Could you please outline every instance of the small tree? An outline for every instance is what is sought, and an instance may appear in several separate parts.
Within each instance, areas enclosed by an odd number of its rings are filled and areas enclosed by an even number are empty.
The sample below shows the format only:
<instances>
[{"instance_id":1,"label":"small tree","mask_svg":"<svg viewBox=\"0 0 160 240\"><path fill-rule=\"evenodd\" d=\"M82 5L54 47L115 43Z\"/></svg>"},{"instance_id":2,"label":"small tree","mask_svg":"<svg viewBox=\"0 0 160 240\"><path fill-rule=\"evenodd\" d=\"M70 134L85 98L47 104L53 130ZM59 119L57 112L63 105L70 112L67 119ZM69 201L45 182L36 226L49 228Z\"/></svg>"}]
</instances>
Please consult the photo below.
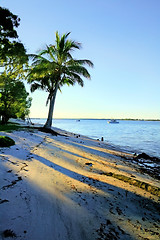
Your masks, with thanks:
<instances>
[{"instance_id":1,"label":"small tree","mask_svg":"<svg viewBox=\"0 0 160 240\"><path fill-rule=\"evenodd\" d=\"M6 74L6 72L2 73L4 74L1 74L0 78L3 82L3 88L1 88L0 93L0 114L2 117L2 124L6 124L11 117L13 118L17 118L17 117L22 119L26 118L24 117L29 114L29 109L31 105L31 98L28 97L29 95L26 90L24 84L19 80L13 78L13 74L12 76Z\"/></svg>"}]
</instances>

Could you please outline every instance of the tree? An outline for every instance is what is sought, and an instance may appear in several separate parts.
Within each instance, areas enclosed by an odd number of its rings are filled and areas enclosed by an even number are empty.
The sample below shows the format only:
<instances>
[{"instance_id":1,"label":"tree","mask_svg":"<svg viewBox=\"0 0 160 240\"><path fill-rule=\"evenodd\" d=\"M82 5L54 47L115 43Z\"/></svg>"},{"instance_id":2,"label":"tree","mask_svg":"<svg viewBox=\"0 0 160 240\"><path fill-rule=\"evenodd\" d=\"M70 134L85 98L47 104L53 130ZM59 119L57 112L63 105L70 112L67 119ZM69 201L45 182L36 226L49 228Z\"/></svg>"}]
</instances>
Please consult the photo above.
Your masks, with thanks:
<instances>
[{"instance_id":1,"label":"tree","mask_svg":"<svg viewBox=\"0 0 160 240\"><path fill-rule=\"evenodd\" d=\"M22 83L20 79L24 78L24 67L26 67L28 63L28 56L26 55L26 51L23 44L19 41L18 36L16 29L19 26L20 18L9 11L8 9L0 7L0 65L3 71L0 76L0 114L2 117L2 123L6 123L10 117L17 117L24 118L29 112L29 108L31 104L31 98L28 98L28 94L23 83Z\"/></svg>"},{"instance_id":2,"label":"tree","mask_svg":"<svg viewBox=\"0 0 160 240\"><path fill-rule=\"evenodd\" d=\"M16 30L14 29L17 28L19 26L20 18L9 11L8 9L0 7L0 60L1 64L7 61L7 57L15 56L19 55L18 56L24 55L24 54L26 51L23 45L18 39L18 35Z\"/></svg>"},{"instance_id":3,"label":"tree","mask_svg":"<svg viewBox=\"0 0 160 240\"><path fill-rule=\"evenodd\" d=\"M84 66L85 64L93 68L93 63L89 60L77 60L72 57L71 52L76 49L81 49L81 44L77 42L67 39L70 33L64 34L61 37L56 31L56 40L55 45L46 46L46 48L37 55L32 55L33 61L32 65L30 69L27 77L28 81L31 85L31 90L32 92L38 89L44 90L48 92L48 98L46 104L50 103L49 108L48 117L44 127L50 129L52 124L52 120L54 107L57 91L60 90L62 86L66 84L69 85L73 85L76 83L83 87L84 83L82 76L89 79L90 75L88 71Z\"/></svg>"},{"instance_id":4,"label":"tree","mask_svg":"<svg viewBox=\"0 0 160 240\"><path fill-rule=\"evenodd\" d=\"M0 114L2 117L2 124L6 124L11 117L13 118L17 118L25 119L25 115L26 117L29 113L29 109L31 105L31 98L28 97L29 94L27 92L24 85L21 81L14 78L14 75L7 75L5 71L1 74L0 78L3 82L4 84L0 91Z\"/></svg>"},{"instance_id":5,"label":"tree","mask_svg":"<svg viewBox=\"0 0 160 240\"><path fill-rule=\"evenodd\" d=\"M8 9L0 7L0 66L2 69L2 71L7 69L7 74L13 72L20 76L24 70L24 66L26 66L28 62L28 57L26 53L26 49L25 49L23 44L19 41L17 31L14 29L19 26L20 18L9 11ZM5 78L1 77L0 80L0 89L3 89L4 84L3 79Z\"/></svg>"}]
</instances>

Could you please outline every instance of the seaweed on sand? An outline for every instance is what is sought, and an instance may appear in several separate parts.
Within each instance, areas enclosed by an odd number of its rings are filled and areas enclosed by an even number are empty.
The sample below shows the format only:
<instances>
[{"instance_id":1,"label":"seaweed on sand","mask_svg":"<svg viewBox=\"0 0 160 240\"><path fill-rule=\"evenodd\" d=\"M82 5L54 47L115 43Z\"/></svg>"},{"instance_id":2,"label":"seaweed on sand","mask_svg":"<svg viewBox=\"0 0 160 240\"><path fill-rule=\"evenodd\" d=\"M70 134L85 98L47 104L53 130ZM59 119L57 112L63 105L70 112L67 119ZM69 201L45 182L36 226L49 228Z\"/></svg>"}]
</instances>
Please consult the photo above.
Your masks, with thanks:
<instances>
[{"instance_id":1,"label":"seaweed on sand","mask_svg":"<svg viewBox=\"0 0 160 240\"><path fill-rule=\"evenodd\" d=\"M104 172L101 174L108 176L113 177L124 182L128 182L129 184L143 189L150 193L159 197L160 197L160 188L159 188L155 186L153 186L147 183L134 179L133 179L130 177L119 174L115 174L111 172Z\"/></svg>"}]
</instances>

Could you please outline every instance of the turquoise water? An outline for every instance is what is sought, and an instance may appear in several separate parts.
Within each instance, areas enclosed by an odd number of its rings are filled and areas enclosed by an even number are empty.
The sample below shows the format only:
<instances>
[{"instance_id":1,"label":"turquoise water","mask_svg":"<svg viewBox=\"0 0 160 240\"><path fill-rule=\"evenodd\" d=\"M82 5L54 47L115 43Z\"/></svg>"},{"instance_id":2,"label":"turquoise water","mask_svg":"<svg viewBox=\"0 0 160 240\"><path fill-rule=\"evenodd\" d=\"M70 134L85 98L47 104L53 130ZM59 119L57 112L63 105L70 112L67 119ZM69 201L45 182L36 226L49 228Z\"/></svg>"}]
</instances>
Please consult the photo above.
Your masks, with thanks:
<instances>
[{"instance_id":1,"label":"turquoise water","mask_svg":"<svg viewBox=\"0 0 160 240\"><path fill-rule=\"evenodd\" d=\"M124 150L135 153L139 153L144 152L151 156L155 156L160 157L160 121L130 121L120 120L118 124L108 124L106 120L83 120L77 121L74 119L53 119L53 126L61 129L69 131L75 133L84 135L95 139L99 139L104 138L104 141L112 145L117 146ZM44 124L46 120L44 119L32 119L33 123L39 123Z\"/></svg>"}]
</instances>

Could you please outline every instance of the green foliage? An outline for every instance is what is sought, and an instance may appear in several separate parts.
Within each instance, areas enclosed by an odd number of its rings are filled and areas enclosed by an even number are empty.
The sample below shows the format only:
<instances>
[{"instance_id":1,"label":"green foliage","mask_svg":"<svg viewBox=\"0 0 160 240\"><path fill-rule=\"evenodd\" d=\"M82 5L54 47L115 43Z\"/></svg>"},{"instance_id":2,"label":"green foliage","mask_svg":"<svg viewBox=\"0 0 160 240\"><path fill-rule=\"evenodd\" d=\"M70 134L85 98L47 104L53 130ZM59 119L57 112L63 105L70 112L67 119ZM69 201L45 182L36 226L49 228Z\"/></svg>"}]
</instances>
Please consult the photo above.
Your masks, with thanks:
<instances>
[{"instance_id":1,"label":"green foliage","mask_svg":"<svg viewBox=\"0 0 160 240\"><path fill-rule=\"evenodd\" d=\"M2 116L2 123L6 124L9 118L12 117L24 118L29 112L29 108L31 104L31 99L29 98L24 85L21 81L24 77L25 72L24 69L28 63L28 56L26 55L26 51L22 43L18 39L18 35L16 29L19 25L20 20L17 16L12 13L7 9L0 7L0 63L0 67L3 67L3 72L0 76L0 116Z\"/></svg>"},{"instance_id":2,"label":"green foliage","mask_svg":"<svg viewBox=\"0 0 160 240\"><path fill-rule=\"evenodd\" d=\"M15 141L12 139L6 136L0 136L0 147L8 147L14 145L15 145Z\"/></svg>"},{"instance_id":3,"label":"green foliage","mask_svg":"<svg viewBox=\"0 0 160 240\"><path fill-rule=\"evenodd\" d=\"M69 85L73 85L76 83L83 87L84 83L81 76L89 79L90 75L84 65L89 65L87 66L93 67L93 63L89 60L83 59L85 60L77 60L72 58L71 52L75 49L81 49L81 44L71 40L67 39L70 33L64 34L61 37L56 31L56 45L50 45L45 47L47 48L43 50L37 55L30 55L33 59L33 63L30 69L29 68L29 73L27 77L29 83L31 83L31 91L34 91L38 89L41 89L49 92L49 95L53 95L53 93L56 88L56 84L58 81L58 89L60 90L61 87L66 84Z\"/></svg>"},{"instance_id":4,"label":"green foliage","mask_svg":"<svg viewBox=\"0 0 160 240\"><path fill-rule=\"evenodd\" d=\"M0 103L0 114L2 117L2 121L5 125L9 119L10 118L20 118L24 119L26 115L30 114L29 113L29 109L31 105L31 98L28 97L29 94L27 93L24 85L23 82L20 81L16 79L14 79L14 74L12 75L7 75L5 71L4 73L1 74L0 79L2 80L4 84L2 90L1 88Z\"/></svg>"},{"instance_id":5,"label":"green foliage","mask_svg":"<svg viewBox=\"0 0 160 240\"><path fill-rule=\"evenodd\" d=\"M25 73L24 69L28 63L28 57L25 49L23 44L19 41L18 36L16 29L19 26L20 18L9 11L8 9L0 7L0 66L4 71L0 76L0 116L2 116L2 122L7 124L8 118L13 117L24 118L29 112L29 108L31 104L31 98L28 98L28 93L26 92L24 84L20 80L24 78Z\"/></svg>"},{"instance_id":6,"label":"green foliage","mask_svg":"<svg viewBox=\"0 0 160 240\"><path fill-rule=\"evenodd\" d=\"M48 92L48 98L46 104L50 101L50 105L48 119L50 123L48 124L49 129L51 126L53 109L57 90L61 90L62 85L73 85L76 83L83 87L84 83L82 77L90 79L90 75L88 71L84 66L85 65L92 67L93 63L89 60L83 59L85 60L77 60L73 58L71 54L73 50L81 48L81 44L72 40L69 40L68 37L70 33L64 34L61 37L56 31L56 38L55 45L46 46L46 49L42 50L38 55L30 55L33 59L33 63L29 70L29 74L27 75L27 79L31 86L31 90L32 92L38 89L44 90ZM47 122L46 125L47 127Z\"/></svg>"},{"instance_id":7,"label":"green foliage","mask_svg":"<svg viewBox=\"0 0 160 240\"><path fill-rule=\"evenodd\" d=\"M9 11L8 9L0 7L0 60L1 64L2 64L7 61L8 57L19 56L24 56L26 51L23 45L18 39L18 35L16 30L14 29L17 28L19 26L20 18Z\"/></svg>"}]
</instances>

